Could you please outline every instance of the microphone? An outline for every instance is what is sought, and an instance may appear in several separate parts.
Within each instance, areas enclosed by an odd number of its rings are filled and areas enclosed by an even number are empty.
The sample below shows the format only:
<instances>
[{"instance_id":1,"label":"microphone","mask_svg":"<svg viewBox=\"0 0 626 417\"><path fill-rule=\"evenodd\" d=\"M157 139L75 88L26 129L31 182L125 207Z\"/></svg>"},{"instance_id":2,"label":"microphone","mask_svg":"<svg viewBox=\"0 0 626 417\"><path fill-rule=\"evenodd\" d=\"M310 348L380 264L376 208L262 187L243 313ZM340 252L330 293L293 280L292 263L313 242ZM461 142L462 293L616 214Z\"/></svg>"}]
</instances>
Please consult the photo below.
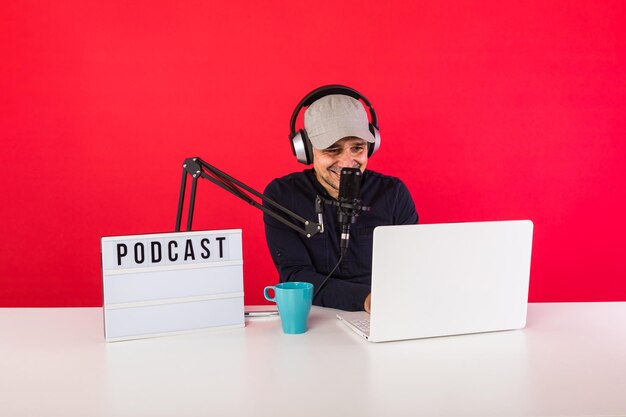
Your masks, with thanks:
<instances>
[{"instance_id":1,"label":"microphone","mask_svg":"<svg viewBox=\"0 0 626 417\"><path fill-rule=\"evenodd\" d=\"M340 253L342 257L349 245L350 231L350 225L356 222L356 218L359 214L362 208L360 197L361 179L362 174L359 168L342 168L340 175L340 184L338 198L338 220L341 225Z\"/></svg>"},{"instance_id":2,"label":"microphone","mask_svg":"<svg viewBox=\"0 0 626 417\"><path fill-rule=\"evenodd\" d=\"M369 211L370 207L363 206L360 199L361 177L362 174L359 168L342 168L340 172L340 183L338 197L338 201L324 200L318 196L316 200L316 212L320 215L322 211L321 203L336 205L337 209L338 220L341 224L340 247L340 256L338 262L332 270L322 282L313 295L314 300L327 281L338 267L341 263L349 242L350 232L350 225L356 222L356 217L363 211ZM320 216L319 223L323 226L323 217Z\"/></svg>"}]
</instances>

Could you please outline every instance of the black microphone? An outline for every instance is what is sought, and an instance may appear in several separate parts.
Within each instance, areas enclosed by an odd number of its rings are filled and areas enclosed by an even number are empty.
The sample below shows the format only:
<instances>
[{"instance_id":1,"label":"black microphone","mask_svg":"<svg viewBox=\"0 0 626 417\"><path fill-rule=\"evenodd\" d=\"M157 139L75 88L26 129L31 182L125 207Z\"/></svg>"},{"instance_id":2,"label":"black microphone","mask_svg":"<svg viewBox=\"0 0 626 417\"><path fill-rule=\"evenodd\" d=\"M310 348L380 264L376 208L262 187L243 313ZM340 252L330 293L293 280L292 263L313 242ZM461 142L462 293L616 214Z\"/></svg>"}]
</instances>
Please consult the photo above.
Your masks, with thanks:
<instances>
[{"instance_id":1,"label":"black microphone","mask_svg":"<svg viewBox=\"0 0 626 417\"><path fill-rule=\"evenodd\" d=\"M341 226L340 254L343 255L349 244L350 232L350 224L354 223L362 208L360 197L361 179L362 174L359 168L341 168L340 183L338 198L338 219Z\"/></svg>"}]
</instances>

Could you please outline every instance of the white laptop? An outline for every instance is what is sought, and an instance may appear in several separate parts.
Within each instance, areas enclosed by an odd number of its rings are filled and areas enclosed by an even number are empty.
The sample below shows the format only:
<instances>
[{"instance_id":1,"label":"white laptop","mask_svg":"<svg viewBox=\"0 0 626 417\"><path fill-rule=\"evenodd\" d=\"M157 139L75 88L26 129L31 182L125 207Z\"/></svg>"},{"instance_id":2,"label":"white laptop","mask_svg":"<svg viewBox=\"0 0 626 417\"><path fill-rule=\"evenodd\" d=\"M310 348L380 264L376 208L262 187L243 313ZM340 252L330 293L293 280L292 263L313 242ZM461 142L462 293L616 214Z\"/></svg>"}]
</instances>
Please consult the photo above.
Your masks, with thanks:
<instances>
[{"instance_id":1,"label":"white laptop","mask_svg":"<svg viewBox=\"0 0 626 417\"><path fill-rule=\"evenodd\" d=\"M342 312L336 316L368 341L377 342L498 331L524 328L526 320L533 227L531 220L413 225L381 226L374 229L373 252L371 315L364 312ZM369 332L366 327L369 318Z\"/></svg>"}]
</instances>

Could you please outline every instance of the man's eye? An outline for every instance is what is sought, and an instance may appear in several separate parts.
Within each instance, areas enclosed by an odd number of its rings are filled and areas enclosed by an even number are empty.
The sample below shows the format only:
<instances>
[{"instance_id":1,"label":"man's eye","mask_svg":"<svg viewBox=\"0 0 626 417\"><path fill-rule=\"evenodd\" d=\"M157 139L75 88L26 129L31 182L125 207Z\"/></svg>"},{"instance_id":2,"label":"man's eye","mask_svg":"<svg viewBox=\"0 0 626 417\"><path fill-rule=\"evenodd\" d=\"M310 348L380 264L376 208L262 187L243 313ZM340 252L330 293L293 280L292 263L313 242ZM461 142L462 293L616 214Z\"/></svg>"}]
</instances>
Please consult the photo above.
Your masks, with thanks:
<instances>
[{"instance_id":1,"label":"man's eye","mask_svg":"<svg viewBox=\"0 0 626 417\"><path fill-rule=\"evenodd\" d=\"M353 147L353 151L354 153L358 153L364 150L365 148L364 146L361 145Z\"/></svg>"},{"instance_id":2,"label":"man's eye","mask_svg":"<svg viewBox=\"0 0 626 417\"><path fill-rule=\"evenodd\" d=\"M335 155L339 154L340 150L341 149L326 149L325 152L326 154L331 155Z\"/></svg>"}]
</instances>

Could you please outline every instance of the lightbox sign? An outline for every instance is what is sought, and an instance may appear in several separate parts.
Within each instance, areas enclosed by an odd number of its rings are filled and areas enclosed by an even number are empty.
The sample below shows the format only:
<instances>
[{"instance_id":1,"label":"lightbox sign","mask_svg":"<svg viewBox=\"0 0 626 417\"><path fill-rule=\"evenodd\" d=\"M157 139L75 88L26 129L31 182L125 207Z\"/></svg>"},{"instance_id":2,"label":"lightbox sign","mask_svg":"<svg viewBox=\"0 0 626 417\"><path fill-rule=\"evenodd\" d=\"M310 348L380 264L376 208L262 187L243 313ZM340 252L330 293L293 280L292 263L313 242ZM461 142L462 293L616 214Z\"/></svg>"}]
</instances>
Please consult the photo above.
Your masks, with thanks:
<instances>
[{"instance_id":1,"label":"lightbox sign","mask_svg":"<svg viewBox=\"0 0 626 417\"><path fill-rule=\"evenodd\" d=\"M105 328L106 341L114 341L193 331L211 328L244 327L242 238L240 229L185 232L108 237L101 238Z\"/></svg>"}]
</instances>

